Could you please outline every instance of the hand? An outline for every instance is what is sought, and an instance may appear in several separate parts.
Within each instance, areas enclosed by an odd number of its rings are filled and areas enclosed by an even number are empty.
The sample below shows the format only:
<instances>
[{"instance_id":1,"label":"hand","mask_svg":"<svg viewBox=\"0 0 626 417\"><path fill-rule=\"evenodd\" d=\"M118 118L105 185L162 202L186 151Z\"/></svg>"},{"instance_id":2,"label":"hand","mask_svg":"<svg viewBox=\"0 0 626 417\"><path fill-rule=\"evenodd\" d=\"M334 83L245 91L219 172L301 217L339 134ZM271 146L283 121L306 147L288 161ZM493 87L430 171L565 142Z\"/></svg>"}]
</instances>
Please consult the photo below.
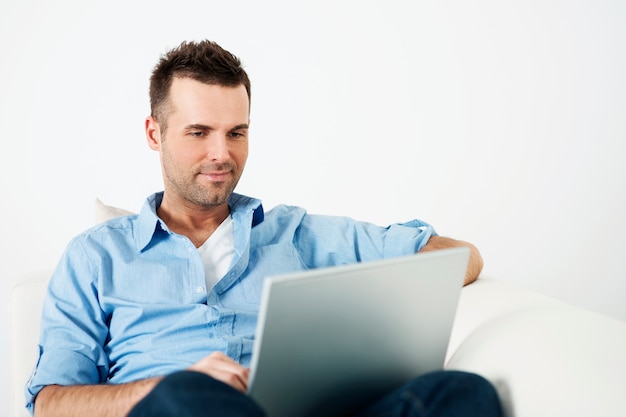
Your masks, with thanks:
<instances>
[{"instance_id":1,"label":"hand","mask_svg":"<svg viewBox=\"0 0 626 417\"><path fill-rule=\"evenodd\" d=\"M227 384L241 392L245 393L247 389L248 380L250 369L244 367L221 352L214 352L191 366L186 370L201 372Z\"/></svg>"}]
</instances>

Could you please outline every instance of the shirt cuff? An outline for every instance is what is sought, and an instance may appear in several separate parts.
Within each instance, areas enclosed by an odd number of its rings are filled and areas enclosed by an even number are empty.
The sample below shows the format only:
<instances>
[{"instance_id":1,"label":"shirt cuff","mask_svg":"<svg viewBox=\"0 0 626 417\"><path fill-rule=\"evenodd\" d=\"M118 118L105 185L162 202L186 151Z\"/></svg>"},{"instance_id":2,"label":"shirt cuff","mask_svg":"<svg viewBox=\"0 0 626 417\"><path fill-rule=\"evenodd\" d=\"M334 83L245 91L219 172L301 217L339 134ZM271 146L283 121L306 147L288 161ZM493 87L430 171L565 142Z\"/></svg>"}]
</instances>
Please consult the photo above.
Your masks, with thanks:
<instances>
[{"instance_id":1,"label":"shirt cuff","mask_svg":"<svg viewBox=\"0 0 626 417\"><path fill-rule=\"evenodd\" d=\"M26 385L25 390L26 407L32 416L34 412L34 402L37 395L46 385L61 385L96 384L104 382L107 370L101 366L97 366L93 361L81 354L67 350L46 350L44 353L40 345L38 359L33 372Z\"/></svg>"}]
</instances>

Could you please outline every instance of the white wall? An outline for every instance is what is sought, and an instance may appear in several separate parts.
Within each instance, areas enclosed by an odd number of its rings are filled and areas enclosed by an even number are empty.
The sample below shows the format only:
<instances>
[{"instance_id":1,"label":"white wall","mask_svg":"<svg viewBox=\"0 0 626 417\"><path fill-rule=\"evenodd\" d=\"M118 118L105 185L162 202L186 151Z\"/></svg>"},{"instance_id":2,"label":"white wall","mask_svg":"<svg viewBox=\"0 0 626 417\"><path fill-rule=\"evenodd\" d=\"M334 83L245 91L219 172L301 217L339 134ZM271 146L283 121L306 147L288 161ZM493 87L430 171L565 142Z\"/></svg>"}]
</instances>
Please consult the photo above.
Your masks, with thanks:
<instances>
[{"instance_id":1,"label":"white wall","mask_svg":"<svg viewBox=\"0 0 626 417\"><path fill-rule=\"evenodd\" d=\"M267 207L283 202L305 206L312 212L347 215L383 224L419 217L434 224L440 234L472 241L483 251L486 273L625 320L626 266L626 232L624 191L626 187L626 3L617 0L437 1L202 1L66 1L0 0L0 182L2 231L0 257L0 357L7 358L8 344L6 306L9 288L21 272L52 268L69 238L91 224L94 198L138 211L146 195L161 188L157 156L144 145L143 120L148 113L147 78L159 55L184 39L212 38L242 58L253 81L251 158L238 191L262 197ZM8 381L0 379L1 407L8 403ZM8 374L8 359L0 364L0 375Z\"/></svg>"}]
</instances>

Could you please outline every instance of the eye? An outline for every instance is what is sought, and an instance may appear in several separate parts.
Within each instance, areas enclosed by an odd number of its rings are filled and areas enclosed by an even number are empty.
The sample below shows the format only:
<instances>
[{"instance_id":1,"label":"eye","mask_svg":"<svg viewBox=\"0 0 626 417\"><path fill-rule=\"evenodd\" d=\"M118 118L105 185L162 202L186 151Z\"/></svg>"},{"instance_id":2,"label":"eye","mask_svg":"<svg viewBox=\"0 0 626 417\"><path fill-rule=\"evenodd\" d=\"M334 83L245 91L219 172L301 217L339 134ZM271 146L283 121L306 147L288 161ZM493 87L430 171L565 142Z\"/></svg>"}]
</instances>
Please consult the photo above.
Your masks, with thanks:
<instances>
[{"instance_id":1,"label":"eye","mask_svg":"<svg viewBox=\"0 0 626 417\"><path fill-rule=\"evenodd\" d=\"M230 131L229 136L232 138L241 138L245 136L243 133L235 131L231 132Z\"/></svg>"},{"instance_id":2,"label":"eye","mask_svg":"<svg viewBox=\"0 0 626 417\"><path fill-rule=\"evenodd\" d=\"M204 134L204 132L200 131L190 131L189 134L194 137L202 137Z\"/></svg>"}]
</instances>

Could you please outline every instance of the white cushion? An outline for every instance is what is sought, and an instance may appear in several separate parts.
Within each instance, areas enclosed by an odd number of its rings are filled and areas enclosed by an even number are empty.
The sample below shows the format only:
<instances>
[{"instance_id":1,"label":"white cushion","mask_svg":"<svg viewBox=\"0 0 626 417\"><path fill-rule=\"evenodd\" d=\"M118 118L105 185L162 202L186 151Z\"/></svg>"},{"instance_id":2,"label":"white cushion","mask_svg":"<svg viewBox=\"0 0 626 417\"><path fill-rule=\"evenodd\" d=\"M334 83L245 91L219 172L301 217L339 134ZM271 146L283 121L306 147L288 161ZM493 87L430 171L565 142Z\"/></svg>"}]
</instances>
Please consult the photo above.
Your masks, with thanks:
<instances>
[{"instance_id":1,"label":"white cushion","mask_svg":"<svg viewBox=\"0 0 626 417\"><path fill-rule=\"evenodd\" d=\"M103 203L100 199L96 198L95 205L95 223L97 224L113 218L134 214L134 212L124 209L107 205Z\"/></svg>"}]
</instances>

